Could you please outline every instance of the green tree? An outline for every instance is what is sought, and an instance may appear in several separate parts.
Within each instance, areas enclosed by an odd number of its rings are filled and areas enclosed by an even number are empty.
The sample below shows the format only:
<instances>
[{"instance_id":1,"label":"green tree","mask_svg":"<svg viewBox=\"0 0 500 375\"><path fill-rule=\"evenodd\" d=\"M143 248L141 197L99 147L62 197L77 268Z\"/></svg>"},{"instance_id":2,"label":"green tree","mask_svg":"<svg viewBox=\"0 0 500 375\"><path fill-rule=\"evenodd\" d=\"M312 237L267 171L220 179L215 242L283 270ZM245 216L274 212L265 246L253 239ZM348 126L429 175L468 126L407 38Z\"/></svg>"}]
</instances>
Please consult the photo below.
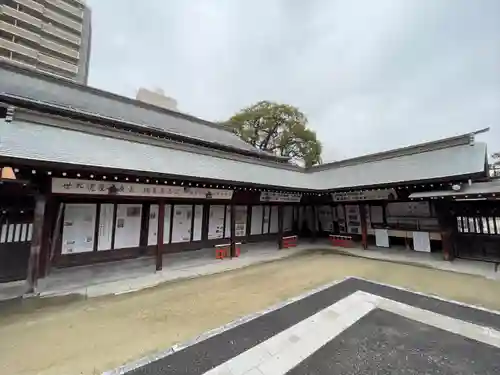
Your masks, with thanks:
<instances>
[{"instance_id":1,"label":"green tree","mask_svg":"<svg viewBox=\"0 0 500 375\"><path fill-rule=\"evenodd\" d=\"M288 157L294 162L307 167L321 163L321 155L322 147L320 142L317 138L315 132L307 128L307 118L299 109L290 105L282 104L266 101L261 101L251 106L245 108L230 118L226 123L243 140L261 150L267 151L280 156Z\"/></svg>"}]
</instances>

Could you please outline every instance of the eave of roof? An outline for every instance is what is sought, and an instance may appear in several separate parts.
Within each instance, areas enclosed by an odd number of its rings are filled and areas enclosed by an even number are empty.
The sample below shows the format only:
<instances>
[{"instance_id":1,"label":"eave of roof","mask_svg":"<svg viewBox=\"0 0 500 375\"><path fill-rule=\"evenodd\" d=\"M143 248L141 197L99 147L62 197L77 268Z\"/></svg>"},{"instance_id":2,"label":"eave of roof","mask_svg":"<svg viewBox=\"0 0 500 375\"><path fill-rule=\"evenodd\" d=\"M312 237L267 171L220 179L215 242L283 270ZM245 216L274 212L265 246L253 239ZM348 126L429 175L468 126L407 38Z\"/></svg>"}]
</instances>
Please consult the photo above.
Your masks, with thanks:
<instances>
[{"instance_id":1,"label":"eave of roof","mask_svg":"<svg viewBox=\"0 0 500 375\"><path fill-rule=\"evenodd\" d=\"M163 132L177 138L183 138L187 141L196 142L231 150L235 152L257 157L282 161L288 159L270 153L259 150L241 140L225 126L200 119L196 117L163 108L108 92L48 74L0 61L0 80L4 83L0 89L5 100L15 100L19 103L25 102L48 108L67 111L68 115L72 113L103 121L112 121L118 125L131 126L153 132ZM120 117L113 107L134 118ZM99 100L106 100L110 101L108 106L96 105ZM58 95L51 92L54 88L65 92ZM87 108L96 108L91 112ZM45 85L46 89L40 90ZM141 121L134 120L139 118Z\"/></svg>"},{"instance_id":2,"label":"eave of roof","mask_svg":"<svg viewBox=\"0 0 500 375\"><path fill-rule=\"evenodd\" d=\"M459 197L487 195L493 195L500 194L500 179L484 182L476 182L469 184L471 185L466 184L462 185L459 190L446 190L428 191L412 193L408 198L415 199L424 199L442 197L453 197L451 198Z\"/></svg>"},{"instance_id":3,"label":"eave of roof","mask_svg":"<svg viewBox=\"0 0 500 375\"><path fill-rule=\"evenodd\" d=\"M280 164L254 163L252 159L238 160L185 151L162 145L154 145L117 138L111 134L105 136L21 121L5 122L0 128L0 157L20 160L32 160L55 164L65 164L118 170L133 174L152 174L172 177L203 179L291 189L323 191L400 184L410 181L430 181L449 178L462 179L468 176L479 176L486 175L486 168L484 162L486 154L486 144L473 142L385 159L305 173L300 169L283 168ZM64 139L57 148L53 147L54 139Z\"/></svg>"},{"instance_id":4,"label":"eave of roof","mask_svg":"<svg viewBox=\"0 0 500 375\"><path fill-rule=\"evenodd\" d=\"M109 123L115 128L121 128L125 130L151 134L153 136L165 137L197 146L231 152L256 158L282 162L283 163L287 162L289 158L274 155L264 151L256 149L248 150L225 145L211 143L204 140L166 131L165 130L146 126L115 119L100 115L90 113L72 108L65 107L57 104L47 103L32 99L4 93L0 93L0 105L5 106L11 105L20 106L19 109L32 109L40 111L43 117L43 112L66 116L70 119L84 119L102 124Z\"/></svg>"}]
</instances>

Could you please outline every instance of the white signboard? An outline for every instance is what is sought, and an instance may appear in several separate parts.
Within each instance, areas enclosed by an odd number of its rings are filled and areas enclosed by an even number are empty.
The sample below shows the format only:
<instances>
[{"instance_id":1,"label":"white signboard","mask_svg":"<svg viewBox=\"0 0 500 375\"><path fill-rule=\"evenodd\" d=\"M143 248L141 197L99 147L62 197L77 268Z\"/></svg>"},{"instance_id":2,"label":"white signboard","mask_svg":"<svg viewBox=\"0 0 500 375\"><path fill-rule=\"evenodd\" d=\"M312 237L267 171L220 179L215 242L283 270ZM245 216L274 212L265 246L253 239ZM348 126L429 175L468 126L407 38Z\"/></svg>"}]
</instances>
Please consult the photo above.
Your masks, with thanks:
<instances>
[{"instance_id":1,"label":"white signboard","mask_svg":"<svg viewBox=\"0 0 500 375\"><path fill-rule=\"evenodd\" d=\"M159 206L154 204L150 206L149 218L148 233L148 246L157 245L158 239L157 241L158 234Z\"/></svg>"},{"instance_id":2,"label":"white signboard","mask_svg":"<svg viewBox=\"0 0 500 375\"><path fill-rule=\"evenodd\" d=\"M269 192L261 192L260 197L260 201L263 202L285 202L292 203L290 202L300 203L302 196L302 194L298 193L289 193Z\"/></svg>"},{"instance_id":3,"label":"white signboard","mask_svg":"<svg viewBox=\"0 0 500 375\"><path fill-rule=\"evenodd\" d=\"M93 251L94 244L96 213L96 204L65 204L61 254L67 254L89 252Z\"/></svg>"},{"instance_id":4,"label":"white signboard","mask_svg":"<svg viewBox=\"0 0 500 375\"><path fill-rule=\"evenodd\" d=\"M231 234L231 206L229 205L227 205L225 209L226 209L225 224L225 231L224 238L230 238Z\"/></svg>"},{"instance_id":5,"label":"white signboard","mask_svg":"<svg viewBox=\"0 0 500 375\"><path fill-rule=\"evenodd\" d=\"M209 216L208 239L218 239L223 238L224 224L224 213L225 205L210 205Z\"/></svg>"},{"instance_id":6,"label":"white signboard","mask_svg":"<svg viewBox=\"0 0 500 375\"><path fill-rule=\"evenodd\" d=\"M172 238L172 243L190 242L191 238L192 214L192 205L173 205L174 214L173 212Z\"/></svg>"},{"instance_id":7,"label":"white signboard","mask_svg":"<svg viewBox=\"0 0 500 375\"><path fill-rule=\"evenodd\" d=\"M430 237L428 232L413 232L413 241L414 249L415 251L426 252L431 252Z\"/></svg>"},{"instance_id":8,"label":"white signboard","mask_svg":"<svg viewBox=\"0 0 500 375\"><path fill-rule=\"evenodd\" d=\"M193 241L200 241L202 237L202 229L203 209L203 205L196 205L195 208L194 216L193 231Z\"/></svg>"},{"instance_id":9,"label":"white signboard","mask_svg":"<svg viewBox=\"0 0 500 375\"><path fill-rule=\"evenodd\" d=\"M246 236L247 220L247 206L236 206L235 209L235 236L237 237L241 237Z\"/></svg>"},{"instance_id":10,"label":"white signboard","mask_svg":"<svg viewBox=\"0 0 500 375\"><path fill-rule=\"evenodd\" d=\"M171 223L172 205L165 205L164 222L164 239L163 243L166 244L170 243L170 236L171 232L170 227L171 227Z\"/></svg>"},{"instance_id":11,"label":"white signboard","mask_svg":"<svg viewBox=\"0 0 500 375\"><path fill-rule=\"evenodd\" d=\"M263 215L262 230L262 234L268 234L269 232L270 219L271 207L269 206L264 206L263 208L264 210Z\"/></svg>"},{"instance_id":12,"label":"white signboard","mask_svg":"<svg viewBox=\"0 0 500 375\"><path fill-rule=\"evenodd\" d=\"M115 227L115 249L138 247L140 242L141 223L142 211L142 204L117 204L117 210Z\"/></svg>"},{"instance_id":13,"label":"white signboard","mask_svg":"<svg viewBox=\"0 0 500 375\"><path fill-rule=\"evenodd\" d=\"M140 197L154 197L198 199L209 199L228 200L232 199L233 194L233 190L223 189L193 188L189 187L131 183L113 182L60 178L52 178L52 193L59 194L74 194L97 195L131 196Z\"/></svg>"},{"instance_id":14,"label":"white signboard","mask_svg":"<svg viewBox=\"0 0 500 375\"><path fill-rule=\"evenodd\" d=\"M157 245L158 241L159 211L159 206L154 204L153 203L150 207L149 223L148 232L148 246ZM171 209L171 205L165 205L164 219L163 228L163 237L164 235L163 244L169 243L170 237L170 225Z\"/></svg>"},{"instance_id":15,"label":"white signboard","mask_svg":"<svg viewBox=\"0 0 500 375\"><path fill-rule=\"evenodd\" d=\"M389 241L388 230L384 229L375 229L375 233L376 245L378 247L386 247L386 248L390 247Z\"/></svg>"},{"instance_id":16,"label":"white signboard","mask_svg":"<svg viewBox=\"0 0 500 375\"><path fill-rule=\"evenodd\" d=\"M106 250L110 250L112 245L113 221L114 208L114 204L105 203L100 205L99 227L98 238L98 250L101 251Z\"/></svg>"},{"instance_id":17,"label":"white signboard","mask_svg":"<svg viewBox=\"0 0 500 375\"><path fill-rule=\"evenodd\" d=\"M381 190L365 191L343 192L336 193L332 193L332 198L334 202L356 201L379 200L393 200L397 198L397 195L395 189L383 189Z\"/></svg>"},{"instance_id":18,"label":"white signboard","mask_svg":"<svg viewBox=\"0 0 500 375\"><path fill-rule=\"evenodd\" d=\"M258 235L262 234L263 211L263 206L252 206L251 217L251 235Z\"/></svg>"}]
</instances>

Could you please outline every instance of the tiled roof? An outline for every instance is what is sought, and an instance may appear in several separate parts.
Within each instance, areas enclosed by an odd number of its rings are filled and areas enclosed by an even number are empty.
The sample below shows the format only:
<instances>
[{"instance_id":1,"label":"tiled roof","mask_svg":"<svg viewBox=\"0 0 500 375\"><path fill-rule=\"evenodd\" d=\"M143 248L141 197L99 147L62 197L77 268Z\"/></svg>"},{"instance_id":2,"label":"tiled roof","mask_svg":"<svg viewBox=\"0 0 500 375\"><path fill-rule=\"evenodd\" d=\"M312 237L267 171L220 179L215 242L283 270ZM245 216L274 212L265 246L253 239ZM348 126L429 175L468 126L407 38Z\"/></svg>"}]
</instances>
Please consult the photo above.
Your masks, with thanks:
<instances>
[{"instance_id":1,"label":"tiled roof","mask_svg":"<svg viewBox=\"0 0 500 375\"><path fill-rule=\"evenodd\" d=\"M3 122L0 127L0 156L21 159L37 160L53 163L62 163L84 166L109 168L127 171L209 179L288 188L322 190L370 186L404 182L468 176L486 173L486 145L482 143L459 143L450 147L428 148L423 152L410 152L389 158L378 158L373 161L367 160L362 163L337 166L322 170L293 170L281 167L275 163L254 163L250 157L245 161L186 151L95 134L14 120L10 122Z\"/></svg>"},{"instance_id":2,"label":"tiled roof","mask_svg":"<svg viewBox=\"0 0 500 375\"><path fill-rule=\"evenodd\" d=\"M118 121L124 121L153 129L158 129L197 140L254 152L259 155L259 151L239 138L234 134L221 126L195 117L157 107L135 100L76 83L65 79L9 65L8 63L0 62L0 94L7 94L53 104L90 114L99 115Z\"/></svg>"}]
</instances>

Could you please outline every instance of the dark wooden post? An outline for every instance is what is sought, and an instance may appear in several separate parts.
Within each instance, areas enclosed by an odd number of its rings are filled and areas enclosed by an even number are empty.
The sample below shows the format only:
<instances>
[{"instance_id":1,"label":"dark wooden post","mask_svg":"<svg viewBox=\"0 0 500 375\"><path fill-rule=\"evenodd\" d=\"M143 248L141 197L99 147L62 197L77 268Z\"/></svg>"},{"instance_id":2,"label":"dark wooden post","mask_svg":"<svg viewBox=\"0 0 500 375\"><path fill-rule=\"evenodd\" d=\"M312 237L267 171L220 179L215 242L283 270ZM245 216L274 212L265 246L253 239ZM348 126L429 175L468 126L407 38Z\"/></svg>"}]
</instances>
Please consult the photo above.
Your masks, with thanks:
<instances>
[{"instance_id":1,"label":"dark wooden post","mask_svg":"<svg viewBox=\"0 0 500 375\"><path fill-rule=\"evenodd\" d=\"M435 205L436 212L440 229L442 241L442 246L443 256L444 260L450 261L454 259L453 230L453 225L452 223L454 219L453 215L451 213L449 205L444 202Z\"/></svg>"},{"instance_id":2,"label":"dark wooden post","mask_svg":"<svg viewBox=\"0 0 500 375\"><path fill-rule=\"evenodd\" d=\"M236 217L235 210L235 205L231 202L230 209L230 252L231 258L236 256L236 245L235 226L235 215Z\"/></svg>"},{"instance_id":3,"label":"dark wooden post","mask_svg":"<svg viewBox=\"0 0 500 375\"><path fill-rule=\"evenodd\" d=\"M157 236L156 259L156 271L162 270L163 257L164 235L165 208L165 201L159 202L158 221Z\"/></svg>"},{"instance_id":4,"label":"dark wooden post","mask_svg":"<svg viewBox=\"0 0 500 375\"><path fill-rule=\"evenodd\" d=\"M44 214L44 221L42 239L39 258L39 278L45 277L49 274L52 258L52 250L59 236L57 234L55 228L57 221L56 215L58 215L57 205L53 197L47 198L46 207Z\"/></svg>"},{"instance_id":5,"label":"dark wooden post","mask_svg":"<svg viewBox=\"0 0 500 375\"><path fill-rule=\"evenodd\" d=\"M367 214L366 207L365 205L359 205L360 218L361 226L361 240L363 249L367 249L368 248L367 237L367 223L366 218Z\"/></svg>"},{"instance_id":6,"label":"dark wooden post","mask_svg":"<svg viewBox=\"0 0 500 375\"><path fill-rule=\"evenodd\" d=\"M46 203L46 197L41 194L36 196L33 225L33 229L28 267L27 281L28 283L28 293L35 293L38 284L41 248L43 243L43 231Z\"/></svg>"},{"instance_id":7,"label":"dark wooden post","mask_svg":"<svg viewBox=\"0 0 500 375\"><path fill-rule=\"evenodd\" d=\"M278 209L278 247L279 249L283 249L283 245L284 225L284 206L279 204Z\"/></svg>"},{"instance_id":8,"label":"dark wooden post","mask_svg":"<svg viewBox=\"0 0 500 375\"><path fill-rule=\"evenodd\" d=\"M317 230L318 222L316 206L313 203L312 208L313 221L312 226L312 242L315 242L317 238Z\"/></svg>"}]
</instances>

